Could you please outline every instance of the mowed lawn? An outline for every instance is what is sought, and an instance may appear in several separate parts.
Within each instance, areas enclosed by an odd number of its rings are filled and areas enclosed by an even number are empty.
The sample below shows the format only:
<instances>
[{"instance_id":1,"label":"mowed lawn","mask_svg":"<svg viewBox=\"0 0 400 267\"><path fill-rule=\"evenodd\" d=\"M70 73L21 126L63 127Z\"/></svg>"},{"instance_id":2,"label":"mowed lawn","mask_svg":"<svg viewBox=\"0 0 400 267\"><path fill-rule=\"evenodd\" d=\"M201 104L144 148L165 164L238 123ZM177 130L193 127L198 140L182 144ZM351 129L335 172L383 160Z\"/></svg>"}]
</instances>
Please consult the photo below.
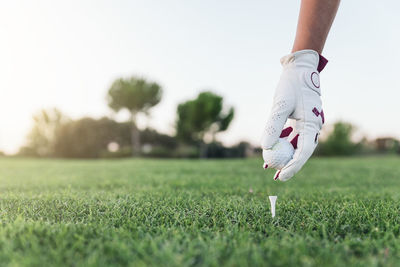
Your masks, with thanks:
<instances>
[{"instance_id":1,"label":"mowed lawn","mask_svg":"<svg viewBox=\"0 0 400 267\"><path fill-rule=\"evenodd\" d=\"M260 159L232 160L100 160L96 161L13 159L0 159L0 265L23 266L180 266L313 266L400 266L400 157L368 157L364 158L313 158L293 180L285 183L272 181L273 171L263 171ZM271 219L268 195L277 195L277 217Z\"/></svg>"}]
</instances>

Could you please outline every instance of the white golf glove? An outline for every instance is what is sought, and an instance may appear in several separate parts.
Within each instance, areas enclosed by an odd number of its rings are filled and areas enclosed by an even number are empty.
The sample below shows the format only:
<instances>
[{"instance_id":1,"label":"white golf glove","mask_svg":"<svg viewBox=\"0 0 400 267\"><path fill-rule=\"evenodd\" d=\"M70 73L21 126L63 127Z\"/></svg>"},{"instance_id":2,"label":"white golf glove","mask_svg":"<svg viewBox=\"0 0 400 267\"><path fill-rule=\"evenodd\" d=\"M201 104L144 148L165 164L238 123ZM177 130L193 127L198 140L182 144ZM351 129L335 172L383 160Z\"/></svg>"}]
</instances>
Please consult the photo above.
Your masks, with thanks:
<instances>
[{"instance_id":1,"label":"white golf glove","mask_svg":"<svg viewBox=\"0 0 400 267\"><path fill-rule=\"evenodd\" d=\"M313 50L301 50L281 58L281 63L283 67L283 71L273 99L273 107L266 125L262 140L261 147L264 149L271 149L277 142L279 137L288 137L295 149L293 157L282 169L277 171L273 179L277 180L286 181L293 177L302 167L310 157L317 146L319 133L324 122L324 114L322 109L319 73L325 66L328 61ZM268 168L268 162L264 161L264 168ZM284 129L285 124L290 127Z\"/></svg>"}]
</instances>

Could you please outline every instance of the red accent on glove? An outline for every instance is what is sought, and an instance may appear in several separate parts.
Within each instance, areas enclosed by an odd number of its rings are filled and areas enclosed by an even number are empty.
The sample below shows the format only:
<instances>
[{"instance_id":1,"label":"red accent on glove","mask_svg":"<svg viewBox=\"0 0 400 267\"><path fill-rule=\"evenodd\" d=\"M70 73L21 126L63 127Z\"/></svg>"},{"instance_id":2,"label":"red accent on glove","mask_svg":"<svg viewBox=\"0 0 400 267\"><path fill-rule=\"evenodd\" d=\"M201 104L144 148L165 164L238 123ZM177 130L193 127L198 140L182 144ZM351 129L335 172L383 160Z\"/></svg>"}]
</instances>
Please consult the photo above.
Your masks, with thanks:
<instances>
[{"instance_id":1,"label":"red accent on glove","mask_svg":"<svg viewBox=\"0 0 400 267\"><path fill-rule=\"evenodd\" d=\"M325 67L328 62L328 60L324 57L321 55L319 55L319 61L317 69L319 73L320 72L321 72Z\"/></svg>"}]
</instances>

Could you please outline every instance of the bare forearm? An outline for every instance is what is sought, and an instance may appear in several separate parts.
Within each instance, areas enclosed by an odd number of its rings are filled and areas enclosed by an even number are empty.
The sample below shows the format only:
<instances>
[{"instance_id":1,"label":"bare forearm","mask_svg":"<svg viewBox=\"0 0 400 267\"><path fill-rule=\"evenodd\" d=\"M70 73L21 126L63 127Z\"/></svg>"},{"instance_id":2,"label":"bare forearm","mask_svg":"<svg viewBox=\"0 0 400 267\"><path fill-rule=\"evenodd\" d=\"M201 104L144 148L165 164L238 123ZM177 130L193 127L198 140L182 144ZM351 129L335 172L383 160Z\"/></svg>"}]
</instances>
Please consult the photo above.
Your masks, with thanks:
<instances>
[{"instance_id":1,"label":"bare forearm","mask_svg":"<svg viewBox=\"0 0 400 267\"><path fill-rule=\"evenodd\" d=\"M302 0L301 5L297 29L296 36L292 51L293 52L306 49L311 49L316 51L321 54L330 29L336 15L340 0Z\"/></svg>"}]
</instances>

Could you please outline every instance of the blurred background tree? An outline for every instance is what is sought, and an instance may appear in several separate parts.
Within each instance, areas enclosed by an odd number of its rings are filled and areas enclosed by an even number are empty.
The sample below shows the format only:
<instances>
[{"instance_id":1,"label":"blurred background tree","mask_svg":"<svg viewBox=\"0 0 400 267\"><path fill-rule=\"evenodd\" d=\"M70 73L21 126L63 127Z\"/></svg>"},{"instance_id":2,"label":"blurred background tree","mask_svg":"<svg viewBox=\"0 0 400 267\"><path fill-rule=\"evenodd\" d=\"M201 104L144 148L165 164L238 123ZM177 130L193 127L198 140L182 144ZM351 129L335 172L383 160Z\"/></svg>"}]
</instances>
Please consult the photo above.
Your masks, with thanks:
<instances>
[{"instance_id":1,"label":"blurred background tree","mask_svg":"<svg viewBox=\"0 0 400 267\"><path fill-rule=\"evenodd\" d=\"M375 147L377 152L380 153L400 153L400 141L392 137L380 137L375 140Z\"/></svg>"},{"instance_id":2,"label":"blurred background tree","mask_svg":"<svg viewBox=\"0 0 400 267\"><path fill-rule=\"evenodd\" d=\"M178 145L177 139L175 137L160 133L153 129L148 128L140 131L140 137L144 148L143 151L142 156L151 157L180 157L177 151Z\"/></svg>"},{"instance_id":3,"label":"blurred background tree","mask_svg":"<svg viewBox=\"0 0 400 267\"><path fill-rule=\"evenodd\" d=\"M54 141L54 156L58 157L75 158L98 158L108 153L109 147L110 144L114 144L114 150L117 151L121 147L130 146L130 123L119 123L106 117L100 118L102 119L83 118L65 123L57 128Z\"/></svg>"},{"instance_id":4,"label":"blurred background tree","mask_svg":"<svg viewBox=\"0 0 400 267\"><path fill-rule=\"evenodd\" d=\"M148 114L149 109L160 102L162 95L162 89L157 83L148 81L143 78L133 77L126 79L120 78L115 81L109 89L107 98L109 107L117 112L124 108L130 112L132 156L136 156L140 155L141 149L140 136L137 124L137 114L140 113Z\"/></svg>"},{"instance_id":5,"label":"blurred background tree","mask_svg":"<svg viewBox=\"0 0 400 267\"><path fill-rule=\"evenodd\" d=\"M37 113L33 117L34 124L30 132L27 137L27 142L25 146L21 147L19 154L27 156L46 157L54 155L54 144L55 134L58 128L63 124L69 121L69 118L65 116L62 112L55 108L47 110L42 110Z\"/></svg>"},{"instance_id":6,"label":"blurred background tree","mask_svg":"<svg viewBox=\"0 0 400 267\"><path fill-rule=\"evenodd\" d=\"M328 136L325 141L321 141L317 148L316 154L326 156L346 156L353 155L357 153L361 150L362 146L362 142L356 143L352 140L352 138L355 128L352 124L340 121L338 121L333 125L333 129Z\"/></svg>"},{"instance_id":7,"label":"blurred background tree","mask_svg":"<svg viewBox=\"0 0 400 267\"><path fill-rule=\"evenodd\" d=\"M234 111L233 107L227 108L223 106L223 97L208 91L199 94L196 99L187 101L178 105L177 112L177 119L176 128L177 138L189 144L200 144L200 156L205 157L207 153L206 137L210 137L211 141L215 142L217 133L227 130L234 116Z\"/></svg>"}]
</instances>

